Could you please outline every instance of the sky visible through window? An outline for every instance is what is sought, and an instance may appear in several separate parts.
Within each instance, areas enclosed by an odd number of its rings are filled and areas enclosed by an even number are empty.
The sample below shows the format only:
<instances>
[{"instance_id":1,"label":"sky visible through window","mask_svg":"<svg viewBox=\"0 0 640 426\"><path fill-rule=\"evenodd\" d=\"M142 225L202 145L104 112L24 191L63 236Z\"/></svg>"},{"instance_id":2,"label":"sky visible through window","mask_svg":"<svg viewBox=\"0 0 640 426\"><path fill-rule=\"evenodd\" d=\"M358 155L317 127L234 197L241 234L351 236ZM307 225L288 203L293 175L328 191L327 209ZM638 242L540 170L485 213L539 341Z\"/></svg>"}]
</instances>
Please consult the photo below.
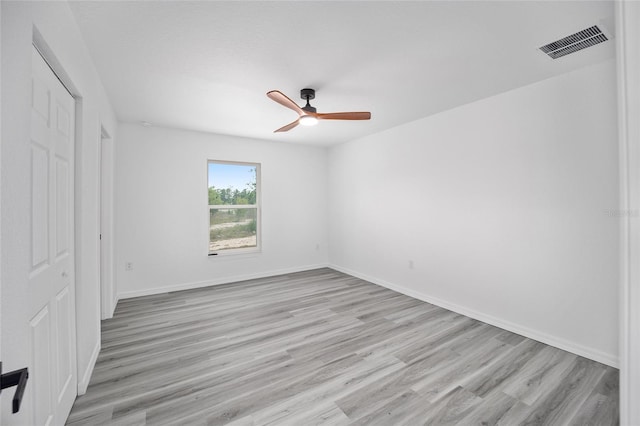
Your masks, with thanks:
<instances>
[{"instance_id":1,"label":"sky visible through window","mask_svg":"<svg viewBox=\"0 0 640 426\"><path fill-rule=\"evenodd\" d=\"M237 189L241 191L244 189L254 189L250 184L256 182L255 166L247 165L208 163L208 187L214 186L218 189L223 189L230 188Z\"/></svg>"}]
</instances>

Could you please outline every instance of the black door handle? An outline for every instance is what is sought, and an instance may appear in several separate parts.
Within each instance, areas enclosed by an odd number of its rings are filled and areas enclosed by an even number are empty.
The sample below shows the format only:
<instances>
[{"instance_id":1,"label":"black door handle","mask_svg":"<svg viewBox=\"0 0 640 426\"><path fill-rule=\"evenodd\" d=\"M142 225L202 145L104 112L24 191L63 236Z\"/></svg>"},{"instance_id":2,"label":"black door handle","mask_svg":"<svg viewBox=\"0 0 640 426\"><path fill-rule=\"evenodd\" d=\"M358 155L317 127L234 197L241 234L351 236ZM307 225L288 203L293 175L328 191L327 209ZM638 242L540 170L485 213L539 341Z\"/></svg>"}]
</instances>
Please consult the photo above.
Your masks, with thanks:
<instances>
[{"instance_id":1,"label":"black door handle","mask_svg":"<svg viewBox=\"0 0 640 426\"><path fill-rule=\"evenodd\" d=\"M28 368L22 368L24 369L17 370L4 374L0 374L0 391L6 388L17 386L12 402L13 413L17 413L19 411L27 380L29 376L28 372ZM0 361L0 373L2 372L2 364Z\"/></svg>"}]
</instances>

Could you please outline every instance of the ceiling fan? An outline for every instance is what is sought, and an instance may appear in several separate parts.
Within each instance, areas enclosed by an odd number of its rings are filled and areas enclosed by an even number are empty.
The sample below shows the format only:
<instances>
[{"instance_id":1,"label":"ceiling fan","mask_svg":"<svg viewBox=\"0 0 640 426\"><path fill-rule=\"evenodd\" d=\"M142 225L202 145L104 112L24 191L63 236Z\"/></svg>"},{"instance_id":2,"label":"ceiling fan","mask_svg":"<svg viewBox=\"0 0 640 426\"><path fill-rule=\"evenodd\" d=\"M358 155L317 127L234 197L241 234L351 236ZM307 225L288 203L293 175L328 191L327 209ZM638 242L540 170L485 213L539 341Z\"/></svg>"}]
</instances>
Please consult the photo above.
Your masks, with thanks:
<instances>
[{"instance_id":1,"label":"ceiling fan","mask_svg":"<svg viewBox=\"0 0 640 426\"><path fill-rule=\"evenodd\" d=\"M370 112L347 112L325 113L317 113L316 108L310 105L308 101L315 98L315 89L304 88L300 92L301 99L306 100L306 106L300 107L293 101L281 92L277 90L269 91L267 94L268 97L278 103L298 113L299 115L298 119L274 131L274 132L285 132L291 130L299 124L309 126L317 124L318 120L368 120L372 117Z\"/></svg>"}]
</instances>

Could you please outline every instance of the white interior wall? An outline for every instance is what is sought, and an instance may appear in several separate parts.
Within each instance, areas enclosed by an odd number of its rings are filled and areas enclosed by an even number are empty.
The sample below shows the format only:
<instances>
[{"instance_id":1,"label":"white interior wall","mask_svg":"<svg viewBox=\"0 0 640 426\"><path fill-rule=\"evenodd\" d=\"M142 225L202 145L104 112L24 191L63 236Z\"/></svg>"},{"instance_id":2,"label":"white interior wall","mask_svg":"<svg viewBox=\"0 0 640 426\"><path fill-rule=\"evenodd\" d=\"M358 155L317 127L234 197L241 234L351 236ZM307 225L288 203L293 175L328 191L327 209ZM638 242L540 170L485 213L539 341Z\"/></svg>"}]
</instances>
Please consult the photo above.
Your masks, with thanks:
<instances>
[{"instance_id":1,"label":"white interior wall","mask_svg":"<svg viewBox=\"0 0 640 426\"><path fill-rule=\"evenodd\" d=\"M336 268L479 319L615 366L618 353L618 168L616 130L615 66L612 60L467 105L332 148L329 153L329 190L330 264Z\"/></svg>"},{"instance_id":2,"label":"white interior wall","mask_svg":"<svg viewBox=\"0 0 640 426\"><path fill-rule=\"evenodd\" d=\"M99 232L98 221L98 147L101 122L114 136L116 129L116 119L67 2L3 2L2 6L2 168L2 282L10 282L16 286L27 285L28 236L29 232L29 170L30 154L29 141L31 54L34 30L38 35L38 41L47 47L45 55L67 84L71 83L73 94L79 98L76 135L76 185L75 202L76 234L75 238L78 365L79 393L85 390L100 347L100 323L98 241ZM13 303L24 303L7 294L3 301L9 300Z\"/></svg>"},{"instance_id":3,"label":"white interior wall","mask_svg":"<svg viewBox=\"0 0 640 426\"><path fill-rule=\"evenodd\" d=\"M327 262L326 149L321 148L154 127L147 128L136 124L120 124L115 152L115 244L117 289L120 298L208 285L325 266ZM207 163L208 159L261 163L262 203L262 253L255 254L208 256L208 220ZM125 262L133 262L133 270L125 271Z\"/></svg>"}]
</instances>

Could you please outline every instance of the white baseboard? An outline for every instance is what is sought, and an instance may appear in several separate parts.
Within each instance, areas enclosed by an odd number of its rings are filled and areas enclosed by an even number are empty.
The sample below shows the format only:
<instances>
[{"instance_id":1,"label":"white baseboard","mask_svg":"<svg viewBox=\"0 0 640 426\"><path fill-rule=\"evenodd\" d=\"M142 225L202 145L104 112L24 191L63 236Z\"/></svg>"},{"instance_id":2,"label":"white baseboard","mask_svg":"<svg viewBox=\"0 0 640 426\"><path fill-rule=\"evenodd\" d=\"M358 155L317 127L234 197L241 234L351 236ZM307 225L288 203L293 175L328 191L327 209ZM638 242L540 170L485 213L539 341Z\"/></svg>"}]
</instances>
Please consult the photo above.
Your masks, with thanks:
<instances>
[{"instance_id":1,"label":"white baseboard","mask_svg":"<svg viewBox=\"0 0 640 426\"><path fill-rule=\"evenodd\" d=\"M100 319L103 320L107 320L113 318L117 304L119 300L119 296L115 295L108 308L108 310L106 314Z\"/></svg>"},{"instance_id":2,"label":"white baseboard","mask_svg":"<svg viewBox=\"0 0 640 426\"><path fill-rule=\"evenodd\" d=\"M114 298L114 299L107 308L107 312L103 312L100 319L103 320L107 320L113 318L113 316L117 302L117 298Z\"/></svg>"},{"instance_id":3,"label":"white baseboard","mask_svg":"<svg viewBox=\"0 0 640 426\"><path fill-rule=\"evenodd\" d=\"M328 267L330 266L326 263L275 270L257 273L233 276L213 280L176 284L152 288L141 290L137 290L119 293L117 296L118 300L151 295L166 293L170 292L200 288L211 286L231 283L280 275Z\"/></svg>"},{"instance_id":4,"label":"white baseboard","mask_svg":"<svg viewBox=\"0 0 640 426\"><path fill-rule=\"evenodd\" d=\"M452 303L445 301L414 290L373 277L333 264L329 264L330 268L404 294L413 298L427 302L460 314L509 331L552 346L601 363L615 368L619 368L619 360L617 356L610 354L591 348L536 330L532 329L498 318Z\"/></svg>"},{"instance_id":5,"label":"white baseboard","mask_svg":"<svg viewBox=\"0 0 640 426\"><path fill-rule=\"evenodd\" d=\"M120 297L116 294L114 297L112 304L112 308L111 317L112 318L115 313L116 308L119 300L120 300Z\"/></svg>"},{"instance_id":6,"label":"white baseboard","mask_svg":"<svg viewBox=\"0 0 640 426\"><path fill-rule=\"evenodd\" d=\"M87 367L85 371L82 375L81 379L78 383L78 396L84 395L86 393L90 380L93 371L100 351L101 347L100 339L98 339L91 356Z\"/></svg>"}]
</instances>

